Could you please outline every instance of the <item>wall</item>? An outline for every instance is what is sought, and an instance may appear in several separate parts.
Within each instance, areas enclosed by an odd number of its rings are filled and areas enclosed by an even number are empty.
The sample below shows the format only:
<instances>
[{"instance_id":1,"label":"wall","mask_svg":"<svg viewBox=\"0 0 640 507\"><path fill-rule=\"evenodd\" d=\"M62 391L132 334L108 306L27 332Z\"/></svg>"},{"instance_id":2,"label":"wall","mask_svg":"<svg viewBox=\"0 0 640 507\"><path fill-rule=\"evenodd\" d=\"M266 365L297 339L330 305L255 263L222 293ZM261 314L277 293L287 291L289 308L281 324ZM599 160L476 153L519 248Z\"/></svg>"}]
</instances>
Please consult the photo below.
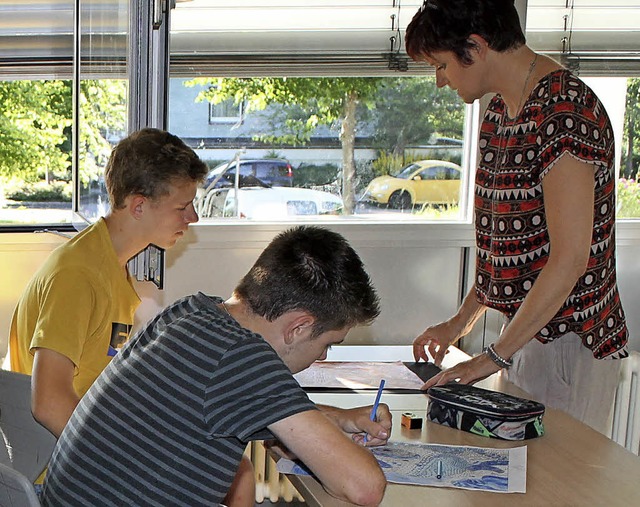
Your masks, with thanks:
<instances>
[{"instance_id":1,"label":"wall","mask_svg":"<svg viewBox=\"0 0 640 507\"><path fill-rule=\"evenodd\" d=\"M473 277L473 266L465 273L462 268L464 254L472 253L473 231L470 224L379 224L347 223L337 220L320 223L343 234L361 256L381 297L382 313L372 326L352 330L347 337L347 344L408 344L428 325L449 317L457 309L461 293L466 291ZM180 243L167 253L166 291L159 291L151 283L137 283L137 289L143 301L136 319L136 328L178 297L199 291L228 297L235 285L274 235L285 228L287 224L225 224L215 226L199 224L192 227ZM52 234L0 234L0 358L4 354L12 312L19 295L29 278L53 248L65 240ZM618 223L617 231L619 285L631 332L631 348L640 351L640 264L637 260L640 249L640 228L638 223ZM475 354L498 336L502 320L497 313L490 312L464 341L464 349Z\"/></svg>"},{"instance_id":2,"label":"wall","mask_svg":"<svg viewBox=\"0 0 640 507\"><path fill-rule=\"evenodd\" d=\"M11 319L15 305L28 281L32 275L44 261L53 249L67 240L63 237L50 233L8 234L0 234L0 361L4 358L8 337Z\"/></svg>"},{"instance_id":3,"label":"wall","mask_svg":"<svg viewBox=\"0 0 640 507\"><path fill-rule=\"evenodd\" d=\"M447 230L441 226L420 226L420 231L416 234L416 226L411 224L377 225L375 236L370 225L335 222L322 223L345 236L360 255L381 297L382 313L372 326L352 330L346 339L349 344L410 344L415 336L427 323L450 315L458 306L462 248L473 240L471 226L456 227L455 231ZM199 224L192 227L183 241L167 253L167 290L158 293L142 308L147 316L152 316L160 308L177 298L198 290L226 297L274 235L287 226L282 224L260 225L255 224L208 226Z\"/></svg>"},{"instance_id":4,"label":"wall","mask_svg":"<svg viewBox=\"0 0 640 507\"><path fill-rule=\"evenodd\" d=\"M462 247L472 240L471 226L458 226L451 230L438 226L419 226L408 224L377 225L373 230L369 224L346 224L335 221L323 224L344 234L361 256L381 297L383 313L372 326L352 330L347 339L350 344L410 344L415 336L430 322L449 316L458 306ZM143 301L137 315L136 328L155 315L159 310L179 297L200 290L207 293L228 296L235 285L275 234L287 226L280 224L225 224L213 227L199 224L192 227L180 243L167 252L166 290L159 291L150 283L137 283L137 289ZM10 321L14 306L29 278L52 250L65 240L50 234L0 234L0 269L3 290L0 305L0 357L4 354Z\"/></svg>"}]
</instances>

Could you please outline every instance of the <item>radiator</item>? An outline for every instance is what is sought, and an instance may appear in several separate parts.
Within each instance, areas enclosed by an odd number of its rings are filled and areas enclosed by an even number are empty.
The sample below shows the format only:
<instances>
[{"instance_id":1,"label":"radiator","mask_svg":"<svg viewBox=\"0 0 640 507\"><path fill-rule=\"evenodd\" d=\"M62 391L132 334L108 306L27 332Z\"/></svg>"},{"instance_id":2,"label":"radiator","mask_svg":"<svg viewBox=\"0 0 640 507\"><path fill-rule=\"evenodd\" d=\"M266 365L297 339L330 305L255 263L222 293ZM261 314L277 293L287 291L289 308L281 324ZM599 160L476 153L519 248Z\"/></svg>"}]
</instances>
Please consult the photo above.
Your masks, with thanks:
<instances>
[{"instance_id":1,"label":"radiator","mask_svg":"<svg viewBox=\"0 0 640 507\"><path fill-rule=\"evenodd\" d=\"M640 455L640 413L640 392L639 388L640 372L640 353L633 351L628 358L622 360L620 381L616 393L611 438L616 442L637 455Z\"/></svg>"},{"instance_id":2,"label":"radiator","mask_svg":"<svg viewBox=\"0 0 640 507\"><path fill-rule=\"evenodd\" d=\"M251 460L254 466L256 483L256 503L259 504L266 500L273 502L291 502L296 501L303 502L304 500L288 479L277 471L275 462L270 456L263 445L262 441L254 441L249 444L245 453Z\"/></svg>"}]
</instances>

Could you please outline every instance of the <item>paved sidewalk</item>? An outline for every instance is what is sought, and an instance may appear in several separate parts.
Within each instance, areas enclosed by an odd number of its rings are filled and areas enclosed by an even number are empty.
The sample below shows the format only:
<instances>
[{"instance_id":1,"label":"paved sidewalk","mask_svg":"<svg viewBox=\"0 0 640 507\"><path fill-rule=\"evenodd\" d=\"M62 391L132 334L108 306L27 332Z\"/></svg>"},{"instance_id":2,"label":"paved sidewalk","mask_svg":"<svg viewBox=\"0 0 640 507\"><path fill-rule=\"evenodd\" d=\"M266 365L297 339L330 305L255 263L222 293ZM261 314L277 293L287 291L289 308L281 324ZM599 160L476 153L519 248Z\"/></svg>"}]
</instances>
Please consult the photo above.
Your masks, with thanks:
<instances>
[{"instance_id":1,"label":"paved sidewalk","mask_svg":"<svg viewBox=\"0 0 640 507\"><path fill-rule=\"evenodd\" d=\"M72 223L71 202L22 202L6 200L0 203L0 224L9 225L13 224L18 225L40 224L53 223Z\"/></svg>"}]
</instances>

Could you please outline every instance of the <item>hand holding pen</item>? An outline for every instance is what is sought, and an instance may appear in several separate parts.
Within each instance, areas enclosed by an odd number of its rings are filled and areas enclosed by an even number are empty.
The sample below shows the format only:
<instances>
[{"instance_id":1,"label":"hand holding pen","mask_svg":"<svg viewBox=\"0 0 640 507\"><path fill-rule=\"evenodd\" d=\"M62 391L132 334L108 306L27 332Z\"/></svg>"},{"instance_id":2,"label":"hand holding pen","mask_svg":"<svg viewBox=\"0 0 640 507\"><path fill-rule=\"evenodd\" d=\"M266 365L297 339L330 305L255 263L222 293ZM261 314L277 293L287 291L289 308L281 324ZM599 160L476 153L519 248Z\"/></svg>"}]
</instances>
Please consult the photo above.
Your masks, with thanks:
<instances>
[{"instance_id":1,"label":"hand holding pen","mask_svg":"<svg viewBox=\"0 0 640 507\"><path fill-rule=\"evenodd\" d=\"M384 381L382 381L373 407L365 406L345 409L332 406L321 405L317 405L322 411L356 443L368 446L380 446L386 444L391 434L392 422L392 417L388 405L379 402L384 386Z\"/></svg>"},{"instance_id":2,"label":"hand holding pen","mask_svg":"<svg viewBox=\"0 0 640 507\"><path fill-rule=\"evenodd\" d=\"M376 397L370 414L370 421L377 421L377 416L376 416L378 409L383 389L384 389L385 381L383 378L380 382ZM368 437L366 432L363 439L365 446L368 441Z\"/></svg>"}]
</instances>

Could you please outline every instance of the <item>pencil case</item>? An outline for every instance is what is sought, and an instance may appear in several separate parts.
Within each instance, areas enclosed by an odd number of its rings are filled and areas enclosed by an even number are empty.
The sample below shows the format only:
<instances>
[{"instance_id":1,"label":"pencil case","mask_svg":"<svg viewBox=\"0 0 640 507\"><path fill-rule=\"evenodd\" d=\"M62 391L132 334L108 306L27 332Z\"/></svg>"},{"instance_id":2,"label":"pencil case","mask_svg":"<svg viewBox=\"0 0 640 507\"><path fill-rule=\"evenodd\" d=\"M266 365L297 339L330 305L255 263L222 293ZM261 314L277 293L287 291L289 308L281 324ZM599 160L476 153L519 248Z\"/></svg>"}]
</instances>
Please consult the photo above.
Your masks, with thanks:
<instances>
[{"instance_id":1,"label":"pencil case","mask_svg":"<svg viewBox=\"0 0 640 507\"><path fill-rule=\"evenodd\" d=\"M447 426L483 436L507 440L523 440L538 437L544 435L543 417L545 409L544 405L538 402L476 387L469 385L452 383L447 385L432 387L427 392L430 399L427 414L427 420Z\"/></svg>"}]
</instances>

